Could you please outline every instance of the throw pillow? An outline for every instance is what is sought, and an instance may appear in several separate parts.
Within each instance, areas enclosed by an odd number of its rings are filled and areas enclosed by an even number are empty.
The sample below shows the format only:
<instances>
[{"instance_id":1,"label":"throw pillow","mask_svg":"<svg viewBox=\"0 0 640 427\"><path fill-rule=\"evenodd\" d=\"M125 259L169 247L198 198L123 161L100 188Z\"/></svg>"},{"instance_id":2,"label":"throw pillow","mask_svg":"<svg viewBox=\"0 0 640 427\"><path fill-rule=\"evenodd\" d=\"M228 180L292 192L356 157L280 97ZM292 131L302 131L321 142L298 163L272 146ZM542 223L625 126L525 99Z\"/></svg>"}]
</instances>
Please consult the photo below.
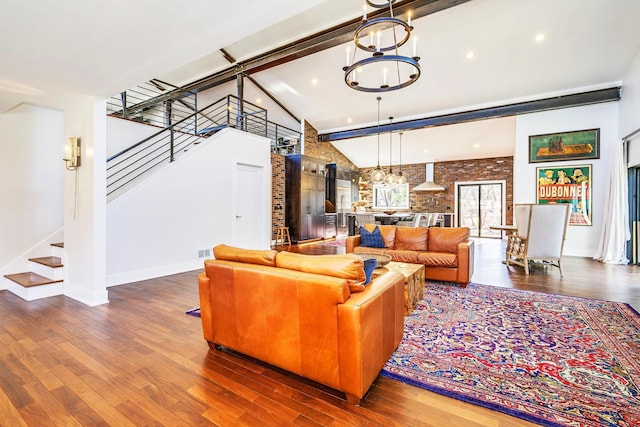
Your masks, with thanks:
<instances>
[{"instance_id":1,"label":"throw pillow","mask_svg":"<svg viewBox=\"0 0 640 427\"><path fill-rule=\"evenodd\" d=\"M365 282L365 285L369 283L371 281L372 275L373 272L377 265L377 260L374 258L370 258L364 260Z\"/></svg>"},{"instance_id":2,"label":"throw pillow","mask_svg":"<svg viewBox=\"0 0 640 427\"><path fill-rule=\"evenodd\" d=\"M362 226L360 226L360 246L376 248L386 248L379 229L377 225L371 233Z\"/></svg>"},{"instance_id":3,"label":"throw pillow","mask_svg":"<svg viewBox=\"0 0 640 427\"><path fill-rule=\"evenodd\" d=\"M365 224L364 226L367 231L373 231L377 227L379 228L384 244L386 248L393 249L397 226L393 225L385 225Z\"/></svg>"}]
</instances>

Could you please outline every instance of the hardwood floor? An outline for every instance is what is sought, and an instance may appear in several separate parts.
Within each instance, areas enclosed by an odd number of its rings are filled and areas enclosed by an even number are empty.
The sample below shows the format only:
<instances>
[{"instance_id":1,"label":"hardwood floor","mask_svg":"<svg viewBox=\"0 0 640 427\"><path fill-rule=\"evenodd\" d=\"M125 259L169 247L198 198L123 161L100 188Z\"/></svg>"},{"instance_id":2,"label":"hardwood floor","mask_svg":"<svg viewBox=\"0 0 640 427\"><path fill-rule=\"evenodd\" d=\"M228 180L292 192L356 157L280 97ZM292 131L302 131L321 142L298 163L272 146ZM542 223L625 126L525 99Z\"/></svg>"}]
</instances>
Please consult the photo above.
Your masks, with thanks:
<instances>
[{"instance_id":1,"label":"hardwood floor","mask_svg":"<svg viewBox=\"0 0 640 427\"><path fill-rule=\"evenodd\" d=\"M109 288L110 303L91 308L61 295L28 303L6 291L0 292L0 426L111 425L123 426L146 425L295 425L440 426L529 426L533 424L503 414L435 394L382 377L378 378L360 407L348 405L340 393L239 355L210 350L202 337L200 319L184 313L198 303L196 271ZM633 266L610 266L586 259L566 257L564 261L564 277L560 278L557 269L535 270L528 277L517 267L508 268L500 263L504 251L500 240L477 240L474 282L547 292L628 302L640 309L640 268ZM292 246L293 251L311 253L333 253L343 251L341 247L321 245Z\"/></svg>"}]
</instances>

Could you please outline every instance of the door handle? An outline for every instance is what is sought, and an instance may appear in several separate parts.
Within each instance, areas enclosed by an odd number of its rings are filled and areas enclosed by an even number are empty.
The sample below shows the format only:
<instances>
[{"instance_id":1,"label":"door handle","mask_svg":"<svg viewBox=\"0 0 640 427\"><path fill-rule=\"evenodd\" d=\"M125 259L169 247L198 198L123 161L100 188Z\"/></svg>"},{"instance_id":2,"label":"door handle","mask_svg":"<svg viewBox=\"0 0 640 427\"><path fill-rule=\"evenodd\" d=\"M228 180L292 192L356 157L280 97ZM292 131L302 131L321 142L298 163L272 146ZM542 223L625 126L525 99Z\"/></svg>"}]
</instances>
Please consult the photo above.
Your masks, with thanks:
<instances>
[{"instance_id":1,"label":"door handle","mask_svg":"<svg viewBox=\"0 0 640 427\"><path fill-rule=\"evenodd\" d=\"M236 215L236 219L238 219L242 217L240 215Z\"/></svg>"}]
</instances>

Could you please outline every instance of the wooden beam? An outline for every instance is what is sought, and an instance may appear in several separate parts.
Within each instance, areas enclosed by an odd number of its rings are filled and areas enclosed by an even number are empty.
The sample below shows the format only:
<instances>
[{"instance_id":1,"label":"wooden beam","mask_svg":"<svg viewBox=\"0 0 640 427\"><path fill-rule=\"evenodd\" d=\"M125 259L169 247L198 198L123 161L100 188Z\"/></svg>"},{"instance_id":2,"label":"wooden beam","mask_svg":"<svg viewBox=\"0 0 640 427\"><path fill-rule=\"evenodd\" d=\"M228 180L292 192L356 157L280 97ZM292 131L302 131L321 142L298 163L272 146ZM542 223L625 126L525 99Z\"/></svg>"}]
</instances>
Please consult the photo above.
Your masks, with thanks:
<instances>
[{"instance_id":1,"label":"wooden beam","mask_svg":"<svg viewBox=\"0 0 640 427\"><path fill-rule=\"evenodd\" d=\"M359 17L295 41L249 59L239 62L234 66L202 78L173 91L148 100L136 105L137 109L168 99L179 99L184 91L193 92L204 91L216 86L235 80L237 73L249 75L334 47L352 40L354 31L362 22ZM398 2L393 7L395 16L403 15L410 9L414 19L433 14L472 0L406 0ZM381 16L388 16L389 12L388 7L368 14L369 19ZM224 50L223 54L227 60L235 58Z\"/></svg>"},{"instance_id":2,"label":"wooden beam","mask_svg":"<svg viewBox=\"0 0 640 427\"><path fill-rule=\"evenodd\" d=\"M493 107L479 109L462 112L405 121L389 124L384 124L354 129L321 134L317 137L319 141L334 141L359 137L394 131L404 131L420 129L431 127L463 123L472 121L511 116L520 114L538 112L598 103L616 101L620 100L620 86L611 88L560 96Z\"/></svg>"},{"instance_id":3,"label":"wooden beam","mask_svg":"<svg viewBox=\"0 0 640 427\"><path fill-rule=\"evenodd\" d=\"M223 55L223 56L228 62L233 64L234 63L236 62L236 59L232 56L223 48L221 48L220 51Z\"/></svg>"}]
</instances>

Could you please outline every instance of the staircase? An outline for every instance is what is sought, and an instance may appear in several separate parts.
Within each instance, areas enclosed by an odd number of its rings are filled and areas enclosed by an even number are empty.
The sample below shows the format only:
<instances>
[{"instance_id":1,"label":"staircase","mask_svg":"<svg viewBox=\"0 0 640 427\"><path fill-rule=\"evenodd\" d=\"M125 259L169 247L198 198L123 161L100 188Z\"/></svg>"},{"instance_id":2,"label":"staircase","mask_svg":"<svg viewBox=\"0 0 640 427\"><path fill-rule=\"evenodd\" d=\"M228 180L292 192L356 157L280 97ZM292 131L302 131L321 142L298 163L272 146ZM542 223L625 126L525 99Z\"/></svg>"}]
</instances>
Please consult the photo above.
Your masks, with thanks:
<instances>
[{"instance_id":1,"label":"staircase","mask_svg":"<svg viewBox=\"0 0 640 427\"><path fill-rule=\"evenodd\" d=\"M30 258L29 261L31 271L21 273L9 274L4 276L7 280L7 289L14 294L27 301L63 294L63 279L64 275L63 268L62 259L64 243L53 243L50 250L53 255L35 258Z\"/></svg>"},{"instance_id":2,"label":"staircase","mask_svg":"<svg viewBox=\"0 0 640 427\"><path fill-rule=\"evenodd\" d=\"M159 131L107 159L107 199L111 201L139 181L162 166L172 162L184 152L206 141L208 137L225 128L232 128L271 139L271 151L283 155L299 153L302 136L300 132L267 120L267 112L264 108L231 95L227 95L204 107L199 107L196 94L185 92L165 82L155 80L135 89L131 89L109 99L107 103L107 112L109 116L130 120L157 127Z\"/></svg>"}]
</instances>

